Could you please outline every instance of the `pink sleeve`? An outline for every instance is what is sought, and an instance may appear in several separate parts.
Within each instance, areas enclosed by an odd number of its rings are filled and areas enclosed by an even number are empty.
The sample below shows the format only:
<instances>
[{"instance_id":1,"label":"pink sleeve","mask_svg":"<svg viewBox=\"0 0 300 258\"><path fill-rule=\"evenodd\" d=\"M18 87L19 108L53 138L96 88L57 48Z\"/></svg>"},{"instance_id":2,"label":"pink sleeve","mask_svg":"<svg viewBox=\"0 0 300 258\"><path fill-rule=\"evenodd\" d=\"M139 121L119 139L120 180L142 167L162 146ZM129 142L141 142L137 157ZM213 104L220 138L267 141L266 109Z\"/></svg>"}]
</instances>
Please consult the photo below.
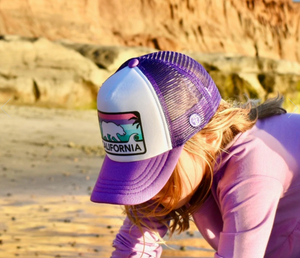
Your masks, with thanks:
<instances>
[{"instance_id":1,"label":"pink sleeve","mask_svg":"<svg viewBox=\"0 0 300 258\"><path fill-rule=\"evenodd\" d=\"M154 233L144 228L144 240L143 235L136 225L135 227L127 217L122 226L113 243L113 247L115 247L115 251L112 254L111 258L149 258L147 257L159 258L162 252L162 248L158 242L159 240L158 236ZM156 227L159 234L162 237L167 233L167 227L158 223L152 222L153 227Z\"/></svg>"},{"instance_id":2,"label":"pink sleeve","mask_svg":"<svg viewBox=\"0 0 300 258\"><path fill-rule=\"evenodd\" d=\"M275 216L278 203L283 191L283 186L278 180L267 176L259 175L253 175L248 178L235 183L219 192L220 207L224 223L222 232L220 234L218 250L215 257L230 258L259 258L264 256L274 221Z\"/></svg>"},{"instance_id":3,"label":"pink sleeve","mask_svg":"<svg viewBox=\"0 0 300 258\"><path fill-rule=\"evenodd\" d=\"M219 236L219 242L217 252L215 257L222 258L260 258L264 257L273 226L278 205L280 199L283 195L285 178L289 169L284 159L276 151L272 149L259 139L255 138L252 142L248 142L235 150L228 163L223 168L223 176L219 179L215 194L215 197L219 204L219 208L222 215L223 225L223 229Z\"/></svg>"}]
</instances>

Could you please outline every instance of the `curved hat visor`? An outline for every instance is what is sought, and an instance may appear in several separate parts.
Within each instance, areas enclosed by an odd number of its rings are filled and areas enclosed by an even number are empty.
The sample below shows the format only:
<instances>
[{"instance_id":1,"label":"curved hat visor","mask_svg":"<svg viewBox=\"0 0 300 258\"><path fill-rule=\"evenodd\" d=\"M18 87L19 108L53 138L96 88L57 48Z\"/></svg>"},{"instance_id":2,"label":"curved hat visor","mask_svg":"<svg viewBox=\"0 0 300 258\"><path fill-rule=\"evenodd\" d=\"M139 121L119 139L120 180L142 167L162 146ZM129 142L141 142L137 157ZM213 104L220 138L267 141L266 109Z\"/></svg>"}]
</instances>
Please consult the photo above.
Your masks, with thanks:
<instances>
[{"instance_id":1,"label":"curved hat visor","mask_svg":"<svg viewBox=\"0 0 300 258\"><path fill-rule=\"evenodd\" d=\"M91 196L91 201L95 202L115 204L126 205L133 205L140 204L149 200L155 196L163 187L167 182L174 170L182 150L184 146L180 146L157 156L144 160L131 162L117 162L110 159L106 156L103 163L100 173Z\"/></svg>"}]
</instances>

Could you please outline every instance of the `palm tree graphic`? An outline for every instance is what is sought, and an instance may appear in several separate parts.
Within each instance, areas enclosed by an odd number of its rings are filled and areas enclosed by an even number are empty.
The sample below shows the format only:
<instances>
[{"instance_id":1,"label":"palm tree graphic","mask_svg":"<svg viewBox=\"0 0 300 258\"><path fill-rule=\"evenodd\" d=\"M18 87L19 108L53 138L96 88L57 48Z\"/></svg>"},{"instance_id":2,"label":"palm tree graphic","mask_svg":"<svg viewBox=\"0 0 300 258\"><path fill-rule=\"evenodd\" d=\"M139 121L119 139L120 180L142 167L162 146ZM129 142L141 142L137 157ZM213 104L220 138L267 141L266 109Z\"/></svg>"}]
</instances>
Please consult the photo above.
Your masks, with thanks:
<instances>
[{"instance_id":1,"label":"palm tree graphic","mask_svg":"<svg viewBox=\"0 0 300 258\"><path fill-rule=\"evenodd\" d=\"M139 117L134 116L129 119L127 120L131 121L129 120L134 120L134 123L133 121L132 125L136 125L136 129L138 129L140 126L141 122Z\"/></svg>"},{"instance_id":2,"label":"palm tree graphic","mask_svg":"<svg viewBox=\"0 0 300 258\"><path fill-rule=\"evenodd\" d=\"M130 119L127 120L131 121L129 120L133 120L132 126L134 126L135 124L137 130L141 125L141 121L139 116L135 116L131 117ZM138 141L139 139L139 137L137 133L136 133L134 137L135 141Z\"/></svg>"}]
</instances>

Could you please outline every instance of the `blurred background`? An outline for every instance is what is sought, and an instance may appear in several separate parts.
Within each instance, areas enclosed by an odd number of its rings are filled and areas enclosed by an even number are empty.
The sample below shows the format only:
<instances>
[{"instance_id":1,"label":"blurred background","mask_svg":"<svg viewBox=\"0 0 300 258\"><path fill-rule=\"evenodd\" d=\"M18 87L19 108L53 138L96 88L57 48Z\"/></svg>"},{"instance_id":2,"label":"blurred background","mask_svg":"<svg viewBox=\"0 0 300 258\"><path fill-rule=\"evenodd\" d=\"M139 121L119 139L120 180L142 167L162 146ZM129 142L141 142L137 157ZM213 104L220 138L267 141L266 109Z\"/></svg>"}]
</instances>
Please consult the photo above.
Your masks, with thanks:
<instances>
[{"instance_id":1,"label":"blurred background","mask_svg":"<svg viewBox=\"0 0 300 258\"><path fill-rule=\"evenodd\" d=\"M184 53L195 59L205 67L216 83L223 98L245 101L245 95L263 101L280 93L284 96L284 107L291 113L299 113L300 99L300 2L290 0L84 0L0 0L0 7L0 180L0 257L108 257L112 250L111 243L123 220L122 210L117 206L94 204L89 201L89 196L98 175L104 153L101 142L96 112L96 96L101 85L123 62L132 57L160 50L172 50ZM193 226L190 231L169 241L169 247L164 247L163 257L213 257L213 251Z\"/></svg>"},{"instance_id":2,"label":"blurred background","mask_svg":"<svg viewBox=\"0 0 300 258\"><path fill-rule=\"evenodd\" d=\"M73 1L53 0L49 1L3 0L0 3L0 57L0 100L3 104L11 97L10 104L28 104L38 106L81 108L95 107L95 97L102 82L125 60L133 56L160 50L173 50L186 53L202 63L216 82L224 98L241 98L245 92L251 97L263 100L279 92L285 96L287 108L292 102L299 103L300 47L299 43L300 31L299 27L300 5L292 0L241 0L208 0L198 1L170 0L166 1L156 0L141 1L97 0L77 0Z\"/></svg>"}]
</instances>

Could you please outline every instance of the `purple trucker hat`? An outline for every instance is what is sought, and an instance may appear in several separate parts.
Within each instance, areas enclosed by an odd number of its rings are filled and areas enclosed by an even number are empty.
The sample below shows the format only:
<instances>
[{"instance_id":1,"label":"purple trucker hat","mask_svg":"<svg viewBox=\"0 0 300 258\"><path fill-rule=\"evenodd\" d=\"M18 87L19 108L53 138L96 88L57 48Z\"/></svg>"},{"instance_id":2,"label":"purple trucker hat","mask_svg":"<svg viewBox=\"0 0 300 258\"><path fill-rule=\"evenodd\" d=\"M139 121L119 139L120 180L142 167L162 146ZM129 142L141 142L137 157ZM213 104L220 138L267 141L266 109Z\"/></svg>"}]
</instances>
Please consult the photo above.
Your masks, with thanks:
<instances>
[{"instance_id":1,"label":"purple trucker hat","mask_svg":"<svg viewBox=\"0 0 300 258\"><path fill-rule=\"evenodd\" d=\"M97 105L99 122L102 139L106 154L100 173L90 198L94 202L127 205L135 205L148 201L158 193L168 181L177 163L184 145L189 139L206 125L215 113L221 100L220 94L215 84L210 76L200 64L191 58L183 54L169 51L161 51L128 60L110 77L102 84L97 97Z\"/></svg>"}]
</instances>

